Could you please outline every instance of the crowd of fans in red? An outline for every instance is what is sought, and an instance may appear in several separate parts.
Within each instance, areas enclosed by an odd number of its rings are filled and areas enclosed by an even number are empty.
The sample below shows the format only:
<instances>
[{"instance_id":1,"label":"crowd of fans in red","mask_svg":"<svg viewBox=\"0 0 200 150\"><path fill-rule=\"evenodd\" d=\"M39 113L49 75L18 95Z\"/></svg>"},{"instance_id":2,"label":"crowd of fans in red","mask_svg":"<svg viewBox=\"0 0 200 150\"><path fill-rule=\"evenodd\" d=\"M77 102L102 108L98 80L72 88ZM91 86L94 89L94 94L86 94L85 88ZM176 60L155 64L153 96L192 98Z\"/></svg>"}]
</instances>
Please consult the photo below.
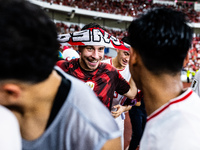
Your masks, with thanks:
<instances>
[{"instance_id":1,"label":"crowd of fans in red","mask_svg":"<svg viewBox=\"0 0 200 150\"><path fill-rule=\"evenodd\" d=\"M152 8L157 6L161 6L162 4L153 3L152 0L97 0L99 1L91 0L79 0L81 1L73 0L42 0L51 3L62 5L84 9L95 11L108 13L113 14L118 14L126 16L131 16L136 17L140 14L146 11L147 9ZM200 17L200 14L196 11L194 9L194 2L179 1L178 3L178 0L175 6L171 5L169 5L167 6L184 12L188 15L188 16L192 22L200 22L199 15Z\"/></svg>"},{"instance_id":2,"label":"crowd of fans in red","mask_svg":"<svg viewBox=\"0 0 200 150\"><path fill-rule=\"evenodd\" d=\"M188 64L186 68L187 68L187 70L189 69L191 71L197 72L195 71L199 70L200 66L200 43L199 41L195 41L194 39L193 44L190 50L189 51L189 57L190 59Z\"/></svg>"},{"instance_id":3,"label":"crowd of fans in red","mask_svg":"<svg viewBox=\"0 0 200 150\"><path fill-rule=\"evenodd\" d=\"M131 16L136 17L142 13L144 13L147 9L159 6L161 6L164 4L157 4L152 2L152 0L100 0L96 1L92 0L83 0L79 1L75 0L42 0L51 3L73 7L95 11L115 14L119 14L127 16ZM195 23L200 22L200 13L194 10L194 2L179 1L174 5L167 5L167 7L170 7L186 13L190 20ZM199 69L200 67L200 39L197 35L194 39L193 43L194 43L189 52L190 56L190 61L187 66L186 68L195 71ZM80 27L81 26L72 24L68 26L68 25L61 22L57 22L56 24L58 31L58 33L68 33L76 31L80 31ZM121 30L116 30L105 28L106 31L112 35L120 39L125 36L127 36L127 31Z\"/></svg>"},{"instance_id":4,"label":"crowd of fans in red","mask_svg":"<svg viewBox=\"0 0 200 150\"><path fill-rule=\"evenodd\" d=\"M90 0L83 0L79 1L75 0L42 0L51 3L73 7L95 11L103 12L108 13L119 14L127 16L131 16L136 17L142 13L144 13L147 9L159 6L160 6L164 5L162 4L153 3L152 0L100 0L96 1ZM175 6L173 5L167 5L167 7L169 7L185 12L188 16L192 23L193 22L200 22L200 13L194 10L194 2L192 2L178 1ZM59 28L59 33L67 33L80 30L80 27L77 25L73 25L73 24L69 26L63 23L57 23L57 27ZM128 34L127 33L127 32L122 30L120 31L118 30L106 29L109 33L116 37L120 39Z\"/></svg>"}]
</instances>

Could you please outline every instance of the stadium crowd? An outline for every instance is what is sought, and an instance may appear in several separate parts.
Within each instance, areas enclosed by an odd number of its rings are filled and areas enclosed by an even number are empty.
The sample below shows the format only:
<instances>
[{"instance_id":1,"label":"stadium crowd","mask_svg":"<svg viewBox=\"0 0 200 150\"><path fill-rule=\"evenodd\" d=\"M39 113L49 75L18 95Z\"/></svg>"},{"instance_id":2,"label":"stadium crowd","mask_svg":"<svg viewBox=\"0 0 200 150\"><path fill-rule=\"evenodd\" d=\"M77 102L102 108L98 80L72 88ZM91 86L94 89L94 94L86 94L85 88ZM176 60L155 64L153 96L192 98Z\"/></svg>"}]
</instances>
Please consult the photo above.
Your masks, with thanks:
<instances>
[{"instance_id":1,"label":"stadium crowd","mask_svg":"<svg viewBox=\"0 0 200 150\"><path fill-rule=\"evenodd\" d=\"M153 3L152 0L133 0L135 1L127 0L101 0L97 1L87 0L78 1L72 0L43 0L51 3L68 6L73 7L77 7L83 9L108 13L115 14L119 14L127 16L132 16L137 18L139 15L143 13L150 8L159 7L160 7L166 4L163 4ZM182 70L190 70L191 73L196 71L199 70L200 64L200 39L198 33L196 36L194 33L193 45L190 51L189 50L190 60L186 67ZM166 6L183 12L189 17L190 21L196 23L200 22L199 17L200 19L200 13L194 10L194 2L179 1L174 5L168 5ZM80 31L80 26L78 25L72 24L68 25L62 22L57 22L56 24L58 32L59 33L68 33L76 31ZM105 28L107 32L116 37L121 40L124 36L127 36L127 31L123 30L117 30Z\"/></svg>"},{"instance_id":2,"label":"stadium crowd","mask_svg":"<svg viewBox=\"0 0 200 150\"><path fill-rule=\"evenodd\" d=\"M153 3L153 0L133 0L135 1L129 0L100 0L96 1L90 0L84 0L80 1L72 0L42 0L51 3L73 7L94 11L102 12L107 13L114 14L118 14L126 16L130 16L137 17L141 14L145 12L147 9L152 8L159 6L161 6L164 4ZM177 10L179 10L187 14L191 21L194 22L200 22L199 18L200 14L200 13L194 10L194 2L179 1L174 5L168 5L168 7L173 8Z\"/></svg>"},{"instance_id":3,"label":"stadium crowd","mask_svg":"<svg viewBox=\"0 0 200 150\"><path fill-rule=\"evenodd\" d=\"M196 35L193 39L193 43L191 48L189 52L189 63L182 69L185 71L189 70L192 75L192 71L193 72L195 73L198 69L199 71L200 63L200 38L197 36ZM66 24L62 22L57 22L56 25L58 33L70 33L76 31L80 31L80 26L78 25L72 24L69 26ZM106 31L110 34L119 39L120 39L125 36L127 36L127 31L121 30L116 30L105 28Z\"/></svg>"}]
</instances>

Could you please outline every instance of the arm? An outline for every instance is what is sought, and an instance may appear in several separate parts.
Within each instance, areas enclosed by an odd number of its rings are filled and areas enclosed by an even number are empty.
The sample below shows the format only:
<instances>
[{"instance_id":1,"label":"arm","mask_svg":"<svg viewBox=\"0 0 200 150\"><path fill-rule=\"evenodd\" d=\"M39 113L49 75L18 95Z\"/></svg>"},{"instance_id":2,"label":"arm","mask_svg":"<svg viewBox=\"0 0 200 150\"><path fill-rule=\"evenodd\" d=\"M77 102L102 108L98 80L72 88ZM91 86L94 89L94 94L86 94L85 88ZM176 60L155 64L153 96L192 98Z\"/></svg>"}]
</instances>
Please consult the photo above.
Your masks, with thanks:
<instances>
[{"instance_id":1,"label":"arm","mask_svg":"<svg viewBox=\"0 0 200 150\"><path fill-rule=\"evenodd\" d=\"M112 116L115 118L119 117L122 113L123 112L129 111L132 107L133 106L140 106L141 105L141 101L137 101L135 98L133 102L133 99L131 102L130 99L126 99L126 101L121 105L119 104L112 107L118 110L114 111L111 111Z\"/></svg>"},{"instance_id":2,"label":"arm","mask_svg":"<svg viewBox=\"0 0 200 150\"><path fill-rule=\"evenodd\" d=\"M127 104L123 104L123 106L119 104L112 107L116 109L116 111L111 111L112 116L115 118L119 117L123 112L129 111L132 107L131 105ZM127 93L123 94L125 96L129 98L130 99L134 99L137 94L137 88L135 84L135 83L132 78L129 80L129 83L130 87Z\"/></svg>"},{"instance_id":3,"label":"arm","mask_svg":"<svg viewBox=\"0 0 200 150\"><path fill-rule=\"evenodd\" d=\"M130 88L128 92L123 95L130 99L134 99L137 94L137 88L135 84L135 83L132 78L131 78L129 82Z\"/></svg>"},{"instance_id":4,"label":"arm","mask_svg":"<svg viewBox=\"0 0 200 150\"><path fill-rule=\"evenodd\" d=\"M119 104L112 107L117 109L117 111L111 111L112 116L115 118L119 117L123 112L129 111L132 107L133 106L127 105L123 106Z\"/></svg>"},{"instance_id":5,"label":"arm","mask_svg":"<svg viewBox=\"0 0 200 150\"><path fill-rule=\"evenodd\" d=\"M118 138L112 139L107 141L104 145L101 150L121 150L121 139L119 136Z\"/></svg>"}]
</instances>

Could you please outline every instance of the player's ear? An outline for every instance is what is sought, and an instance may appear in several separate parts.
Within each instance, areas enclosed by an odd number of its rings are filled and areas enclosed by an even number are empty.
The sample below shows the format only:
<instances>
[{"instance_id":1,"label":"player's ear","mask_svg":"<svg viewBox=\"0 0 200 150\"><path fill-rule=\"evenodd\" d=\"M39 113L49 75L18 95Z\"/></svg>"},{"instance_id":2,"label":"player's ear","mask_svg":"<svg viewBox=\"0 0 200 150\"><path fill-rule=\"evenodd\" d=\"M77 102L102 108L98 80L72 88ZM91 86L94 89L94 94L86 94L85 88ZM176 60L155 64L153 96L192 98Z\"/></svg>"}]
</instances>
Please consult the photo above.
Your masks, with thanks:
<instances>
[{"instance_id":1,"label":"player's ear","mask_svg":"<svg viewBox=\"0 0 200 150\"><path fill-rule=\"evenodd\" d=\"M18 85L10 83L5 83L7 84L2 85L2 90L4 91L5 95L4 95L7 100L11 102L16 102L19 97L21 94L21 89Z\"/></svg>"},{"instance_id":2,"label":"player's ear","mask_svg":"<svg viewBox=\"0 0 200 150\"><path fill-rule=\"evenodd\" d=\"M134 48L131 47L130 50L130 58L129 62L130 60L129 64L132 65L136 64L137 62L138 57L137 59L138 55Z\"/></svg>"}]
</instances>

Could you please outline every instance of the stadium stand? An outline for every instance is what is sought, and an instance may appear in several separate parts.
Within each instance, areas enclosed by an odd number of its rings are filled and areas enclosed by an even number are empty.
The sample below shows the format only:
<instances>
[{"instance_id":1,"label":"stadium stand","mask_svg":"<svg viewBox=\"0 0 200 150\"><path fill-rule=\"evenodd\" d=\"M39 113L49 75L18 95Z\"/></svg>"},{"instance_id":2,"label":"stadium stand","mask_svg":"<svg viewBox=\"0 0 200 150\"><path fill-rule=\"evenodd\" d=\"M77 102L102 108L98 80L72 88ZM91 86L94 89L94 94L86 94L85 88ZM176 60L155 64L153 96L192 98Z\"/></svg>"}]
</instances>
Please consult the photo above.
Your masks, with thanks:
<instances>
[{"instance_id":1,"label":"stadium stand","mask_svg":"<svg viewBox=\"0 0 200 150\"><path fill-rule=\"evenodd\" d=\"M143 13L150 8L165 6L181 11L187 14L188 18L190 19L192 23L200 23L200 12L197 6L198 4L197 2L193 1L173 1L151 0L100 0L96 1L90 0L79 0L81 1L73 0L39 0L41 1L52 4L64 6L71 7L78 9L82 9L90 11L95 11L95 12L111 14L136 17ZM200 64L200 34L194 34L193 46L192 46L190 52L189 50L190 60L187 66L182 70L190 70L191 73L196 71L199 70ZM68 25L62 22L56 22L58 33L68 33L76 31L79 31L81 27L79 25L73 24ZM125 36L127 36L127 31L121 30L115 30L110 28L106 28L107 32L116 37L120 39Z\"/></svg>"}]
</instances>

